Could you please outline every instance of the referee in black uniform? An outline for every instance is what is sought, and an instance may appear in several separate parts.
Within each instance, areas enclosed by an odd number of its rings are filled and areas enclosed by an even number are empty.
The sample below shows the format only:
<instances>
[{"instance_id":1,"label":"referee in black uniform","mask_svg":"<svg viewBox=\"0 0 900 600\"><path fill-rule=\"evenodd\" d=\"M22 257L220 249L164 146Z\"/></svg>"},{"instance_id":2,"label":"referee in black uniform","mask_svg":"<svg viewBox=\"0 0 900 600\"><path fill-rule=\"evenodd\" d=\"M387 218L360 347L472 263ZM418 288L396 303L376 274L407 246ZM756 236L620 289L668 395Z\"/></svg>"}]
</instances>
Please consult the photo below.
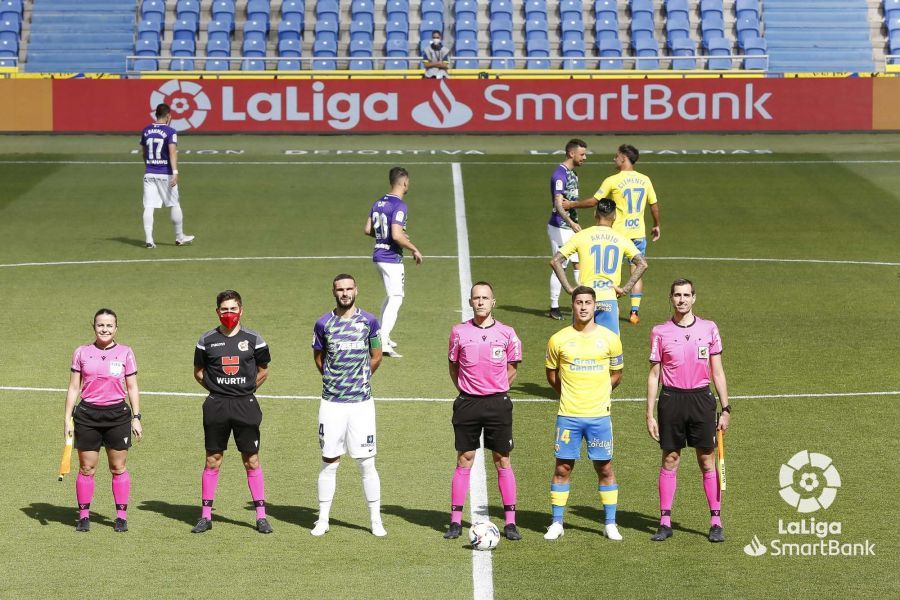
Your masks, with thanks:
<instances>
[{"instance_id":1,"label":"referee in black uniform","mask_svg":"<svg viewBox=\"0 0 900 600\"><path fill-rule=\"evenodd\" d=\"M261 533L272 533L272 528L266 518L263 473L259 463L260 431L262 412L254 394L267 378L270 355L267 343L257 332L241 327L242 301L240 294L233 290L225 290L217 295L216 310L221 325L203 334L197 344L194 357L194 377L210 393L203 405L203 420L206 454L206 464L202 479L202 514L192 533L204 533L212 528L212 506L218 481L219 469L232 432L237 448L241 453L253 502L256 508L256 529Z\"/></svg>"}]
</instances>

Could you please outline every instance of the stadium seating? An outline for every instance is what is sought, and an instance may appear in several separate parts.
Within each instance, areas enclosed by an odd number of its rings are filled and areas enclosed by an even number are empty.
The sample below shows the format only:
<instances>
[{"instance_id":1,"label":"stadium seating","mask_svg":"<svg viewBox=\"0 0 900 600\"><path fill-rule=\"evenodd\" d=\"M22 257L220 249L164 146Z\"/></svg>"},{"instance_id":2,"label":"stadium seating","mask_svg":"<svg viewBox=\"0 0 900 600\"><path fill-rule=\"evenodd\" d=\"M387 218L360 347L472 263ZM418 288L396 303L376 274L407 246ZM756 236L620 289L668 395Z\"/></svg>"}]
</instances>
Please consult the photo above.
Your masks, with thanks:
<instances>
[{"instance_id":1,"label":"stadium seating","mask_svg":"<svg viewBox=\"0 0 900 600\"><path fill-rule=\"evenodd\" d=\"M562 44L563 49L562 53L563 57L563 68L573 70L586 68L584 40L573 39Z\"/></svg>"},{"instance_id":2,"label":"stadium seating","mask_svg":"<svg viewBox=\"0 0 900 600\"><path fill-rule=\"evenodd\" d=\"M599 16L595 23L595 37L598 42L604 40L613 40L618 41L618 26L617 22L605 17L601 19Z\"/></svg>"},{"instance_id":3,"label":"stadium seating","mask_svg":"<svg viewBox=\"0 0 900 600\"><path fill-rule=\"evenodd\" d=\"M526 41L526 47L527 57L534 60L527 61L526 68L533 69L550 69L550 49L549 42L547 37L534 37Z\"/></svg>"},{"instance_id":4,"label":"stadium seating","mask_svg":"<svg viewBox=\"0 0 900 600\"><path fill-rule=\"evenodd\" d=\"M493 58L491 61L491 68L496 69L511 69L516 67L513 50L514 46L511 38L501 38L496 40L492 39L491 44L491 54Z\"/></svg>"},{"instance_id":5,"label":"stadium seating","mask_svg":"<svg viewBox=\"0 0 900 600\"><path fill-rule=\"evenodd\" d=\"M526 0L524 4L524 15L526 20L543 17L544 20L547 20L548 12L547 14L546 0Z\"/></svg>"},{"instance_id":6,"label":"stadium seating","mask_svg":"<svg viewBox=\"0 0 900 600\"><path fill-rule=\"evenodd\" d=\"M526 43L533 40L541 40L548 41L549 39L548 28L548 23L545 15L537 16L534 14L525 21L525 37Z\"/></svg>"},{"instance_id":7,"label":"stadium seating","mask_svg":"<svg viewBox=\"0 0 900 600\"><path fill-rule=\"evenodd\" d=\"M750 70L765 70L767 67L767 61L764 57L767 51L766 41L761 38L749 38L744 40L744 51L745 57L743 60L743 68Z\"/></svg>"},{"instance_id":8,"label":"stadium seating","mask_svg":"<svg viewBox=\"0 0 900 600\"><path fill-rule=\"evenodd\" d=\"M478 54L478 44L475 37L467 37L461 39L457 37L454 50L457 58L453 66L456 68L467 69L479 68L479 62L476 58Z\"/></svg>"},{"instance_id":9,"label":"stadium seating","mask_svg":"<svg viewBox=\"0 0 900 600\"><path fill-rule=\"evenodd\" d=\"M597 47L600 58L598 65L599 69L623 69L623 62L622 58L623 54L622 43L617 39L606 38L597 42Z\"/></svg>"},{"instance_id":10,"label":"stadium seating","mask_svg":"<svg viewBox=\"0 0 900 600\"><path fill-rule=\"evenodd\" d=\"M731 43L723 37L711 38L707 45L708 57L707 68L710 70L727 70L732 68L732 60L729 56L732 50Z\"/></svg>"},{"instance_id":11,"label":"stadium seating","mask_svg":"<svg viewBox=\"0 0 900 600\"><path fill-rule=\"evenodd\" d=\"M697 68L696 47L693 41L687 38L680 38L672 41L669 45L670 55L672 59L671 65L674 70L691 70Z\"/></svg>"},{"instance_id":12,"label":"stadium seating","mask_svg":"<svg viewBox=\"0 0 900 600\"><path fill-rule=\"evenodd\" d=\"M490 0L489 7L489 14L491 19L505 19L511 21L513 20L513 11L512 2L509 0Z\"/></svg>"},{"instance_id":13,"label":"stadium seating","mask_svg":"<svg viewBox=\"0 0 900 600\"><path fill-rule=\"evenodd\" d=\"M646 14L653 21L653 4L652 0L630 0L630 7L632 18L633 18L642 13Z\"/></svg>"}]
</instances>

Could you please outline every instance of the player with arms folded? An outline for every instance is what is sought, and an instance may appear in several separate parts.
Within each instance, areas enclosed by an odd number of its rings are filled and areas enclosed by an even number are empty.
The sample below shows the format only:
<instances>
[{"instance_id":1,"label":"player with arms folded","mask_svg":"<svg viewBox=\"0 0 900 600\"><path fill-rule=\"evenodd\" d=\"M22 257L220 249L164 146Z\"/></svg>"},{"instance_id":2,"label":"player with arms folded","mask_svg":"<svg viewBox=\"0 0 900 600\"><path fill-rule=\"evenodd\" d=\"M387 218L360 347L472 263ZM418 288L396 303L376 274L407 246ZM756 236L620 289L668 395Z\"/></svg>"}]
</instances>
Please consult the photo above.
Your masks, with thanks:
<instances>
[{"instance_id":1,"label":"player with arms folded","mask_svg":"<svg viewBox=\"0 0 900 600\"><path fill-rule=\"evenodd\" d=\"M510 453L513 447L513 406L508 393L522 358L521 342L512 328L496 320L492 313L496 302L491 284L481 280L471 287L469 304L473 311L473 318L453 327L450 335L448 356L450 377L459 393L454 403L452 420L457 453L457 466L451 484L451 523L444 537L448 539L457 539L462 531L462 513L469 487L471 470L483 432L485 447L491 449L498 476L498 485L505 514L504 536L510 540L521 540L521 535L516 526L516 482L510 461Z\"/></svg>"},{"instance_id":2,"label":"player with arms folded","mask_svg":"<svg viewBox=\"0 0 900 600\"><path fill-rule=\"evenodd\" d=\"M218 481L220 466L232 432L236 446L241 453L251 497L256 509L256 530L265 534L273 531L266 517L264 479L259 457L262 411L254 394L268 377L268 366L271 360L269 346L259 333L242 327L240 323L243 314L242 297L235 290L225 290L216 297L216 312L221 325L203 334L197 344L194 357L194 378L210 393L203 404L203 420L206 454L206 463L202 478L202 504L201 517L193 529L192 533L202 533L212 529L212 508Z\"/></svg>"},{"instance_id":3,"label":"player with arms folded","mask_svg":"<svg viewBox=\"0 0 900 600\"><path fill-rule=\"evenodd\" d=\"M584 229L576 234L560 248L550 261L550 265L565 291L571 294L573 287L567 279L564 264L567 257L577 252L587 264L582 264L579 283L594 290L597 298L595 322L619 335L619 323L617 298L629 293L640 279L647 268L647 261L631 241L612 229L616 216L615 204L609 198L598 201L595 210L596 226ZM631 262L633 266L630 280L620 288L622 257Z\"/></svg>"},{"instance_id":4,"label":"player with arms folded","mask_svg":"<svg viewBox=\"0 0 900 600\"><path fill-rule=\"evenodd\" d=\"M373 260L384 283L386 294L381 313L381 336L384 354L394 358L401 358L391 337L403 301L405 280L403 260L403 249L410 250L417 265L423 262L423 256L409 238L406 229L408 210L404 198L409 188L409 174L403 167L393 167L389 173L389 183L392 189L372 205L364 230L365 234L375 238Z\"/></svg>"},{"instance_id":5,"label":"player with arms folded","mask_svg":"<svg viewBox=\"0 0 900 600\"><path fill-rule=\"evenodd\" d=\"M572 293L573 324L553 335L548 342L545 365L547 381L561 396L556 425L555 455L556 465L550 488L552 522L543 538L554 541L564 534L563 520L570 489L570 477L576 460L580 458L581 444L584 439L598 476L598 489L605 519L604 535L612 540L621 541L622 537L615 523L618 497L618 487L612 465L613 441L610 411L612 390L619 385L624 367L622 346L618 335L594 322L596 298L593 288L579 286Z\"/></svg>"},{"instance_id":6,"label":"player with arms folded","mask_svg":"<svg viewBox=\"0 0 900 600\"><path fill-rule=\"evenodd\" d=\"M372 534L378 537L387 536L381 517L380 479L375 466L376 444L376 426L374 401L371 396L371 377L380 365L382 358L379 324L375 316L355 306L358 290L355 279L350 274L339 274L333 279L332 290L336 303L336 308L316 320L312 345L315 364L322 375L323 387L318 419L318 431L322 455L322 464L318 478L319 518L311 532L316 537L324 535L329 529L329 515L336 487L336 475L341 455L348 453L357 463L361 472L364 494L369 508Z\"/></svg>"},{"instance_id":7,"label":"player with arms folded","mask_svg":"<svg viewBox=\"0 0 900 600\"><path fill-rule=\"evenodd\" d=\"M183 212L180 204L178 184L177 145L177 133L170 125L172 119L170 107L164 103L158 105L155 110L155 122L144 128L141 135L140 144L142 148L145 165L145 174L143 178L143 222L145 234L145 247L151 249L156 247L153 236L154 216L155 209L165 206L171 208L171 218L175 231L175 242L177 246L188 245L194 240L194 236L183 234Z\"/></svg>"},{"instance_id":8,"label":"player with arms folded","mask_svg":"<svg viewBox=\"0 0 900 600\"><path fill-rule=\"evenodd\" d=\"M717 325L713 322L696 316L691 312L696 298L692 281L677 278L672 284L669 297L674 311L671 320L653 327L650 338L650 370L647 383L647 406L646 417L648 433L662 448L662 464L659 472L660 526L650 540L663 541L672 536L671 513L674 500L681 450L687 445L694 447L711 516L708 536L709 542L724 542L724 535L721 520L721 501L715 466L716 430L726 431L729 425L731 409L721 357L723 348ZM721 418L716 422L716 401L709 387L710 378L714 382L722 408ZM660 380L663 384L657 407L658 422L654 415Z\"/></svg>"},{"instance_id":9,"label":"player with arms folded","mask_svg":"<svg viewBox=\"0 0 900 600\"><path fill-rule=\"evenodd\" d=\"M614 160L618 172L604 180L592 199L571 203L566 202L562 204L567 209L591 207L604 198L610 198L615 202L617 215L613 228L631 240L643 255L646 255L647 246L644 219L644 208L649 205L654 224L651 230L652 241L657 241L660 237L660 215L655 192L650 178L635 170L634 164L639 160L639 152L633 145L624 144L618 147ZM638 324L643 285L638 279L631 294L631 308L629 320L632 324Z\"/></svg>"}]
</instances>

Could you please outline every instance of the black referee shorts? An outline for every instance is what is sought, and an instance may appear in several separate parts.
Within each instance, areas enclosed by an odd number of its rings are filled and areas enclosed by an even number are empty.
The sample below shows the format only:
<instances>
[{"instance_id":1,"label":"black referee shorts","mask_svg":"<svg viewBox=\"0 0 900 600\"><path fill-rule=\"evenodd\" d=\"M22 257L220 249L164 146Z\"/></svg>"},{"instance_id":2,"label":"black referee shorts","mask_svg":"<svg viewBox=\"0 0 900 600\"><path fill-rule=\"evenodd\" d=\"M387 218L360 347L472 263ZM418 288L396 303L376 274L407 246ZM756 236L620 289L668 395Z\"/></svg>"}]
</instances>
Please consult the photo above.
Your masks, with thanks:
<instances>
[{"instance_id":1,"label":"black referee shorts","mask_svg":"<svg viewBox=\"0 0 900 600\"><path fill-rule=\"evenodd\" d=\"M507 394L503 393L485 396L477 396L461 393L454 402L452 419L455 435L455 447L458 452L466 452L480 448L480 438L483 430L485 448L502 453L509 453L513 448L512 426L513 422L512 413L513 405Z\"/></svg>"},{"instance_id":2,"label":"black referee shorts","mask_svg":"<svg viewBox=\"0 0 900 600\"><path fill-rule=\"evenodd\" d=\"M236 446L240 452L247 454L257 454L260 448L260 427L262 419L262 412L258 402L253 395L237 397L209 395L202 406L205 443L206 451L213 453L221 453L227 449L229 437L233 433Z\"/></svg>"},{"instance_id":3,"label":"black referee shorts","mask_svg":"<svg viewBox=\"0 0 900 600\"><path fill-rule=\"evenodd\" d=\"M97 406L85 401L80 402L73 411L74 429L74 447L79 450L86 451L98 451L101 446L115 450L126 450L131 447L132 437L131 423L132 419L132 412L128 404L123 401L116 404L104 406Z\"/></svg>"},{"instance_id":4,"label":"black referee shorts","mask_svg":"<svg viewBox=\"0 0 900 600\"><path fill-rule=\"evenodd\" d=\"M660 438L660 447L664 450L682 449L686 446L697 448L714 448L716 444L716 401L709 387L686 390L664 386L659 397L657 412Z\"/></svg>"}]
</instances>

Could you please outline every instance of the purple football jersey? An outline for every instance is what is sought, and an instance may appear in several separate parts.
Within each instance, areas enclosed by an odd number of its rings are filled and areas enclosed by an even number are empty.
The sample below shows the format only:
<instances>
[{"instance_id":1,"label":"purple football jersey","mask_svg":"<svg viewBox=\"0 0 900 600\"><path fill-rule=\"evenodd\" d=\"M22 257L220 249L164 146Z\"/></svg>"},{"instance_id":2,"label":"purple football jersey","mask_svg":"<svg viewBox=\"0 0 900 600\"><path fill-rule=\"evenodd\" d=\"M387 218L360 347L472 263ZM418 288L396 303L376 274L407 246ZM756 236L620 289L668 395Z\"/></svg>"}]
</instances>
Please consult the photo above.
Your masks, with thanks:
<instances>
[{"instance_id":1,"label":"purple football jersey","mask_svg":"<svg viewBox=\"0 0 900 600\"><path fill-rule=\"evenodd\" d=\"M370 211L370 216L375 237L375 241L373 253L373 262L398 263L402 261L403 251L402 247L397 244L392 235L392 224L399 224L405 228L407 220L407 206L399 196L387 194L374 203Z\"/></svg>"},{"instance_id":2,"label":"purple football jersey","mask_svg":"<svg viewBox=\"0 0 900 600\"><path fill-rule=\"evenodd\" d=\"M578 177L574 170L570 170L565 165L561 164L556 167L551 177L551 205L553 207L548 224L555 227L569 229L568 223L556 212L555 207L554 198L556 194L561 194L565 200L573 201L577 201L579 196ZM578 223L578 217L576 209L569 209L568 213L573 222Z\"/></svg>"},{"instance_id":3,"label":"purple football jersey","mask_svg":"<svg viewBox=\"0 0 900 600\"><path fill-rule=\"evenodd\" d=\"M170 161L169 144L177 144L177 133L172 127L162 124L154 123L144 128L141 135L140 144L144 150L144 157L147 174L172 175L172 169Z\"/></svg>"}]
</instances>

